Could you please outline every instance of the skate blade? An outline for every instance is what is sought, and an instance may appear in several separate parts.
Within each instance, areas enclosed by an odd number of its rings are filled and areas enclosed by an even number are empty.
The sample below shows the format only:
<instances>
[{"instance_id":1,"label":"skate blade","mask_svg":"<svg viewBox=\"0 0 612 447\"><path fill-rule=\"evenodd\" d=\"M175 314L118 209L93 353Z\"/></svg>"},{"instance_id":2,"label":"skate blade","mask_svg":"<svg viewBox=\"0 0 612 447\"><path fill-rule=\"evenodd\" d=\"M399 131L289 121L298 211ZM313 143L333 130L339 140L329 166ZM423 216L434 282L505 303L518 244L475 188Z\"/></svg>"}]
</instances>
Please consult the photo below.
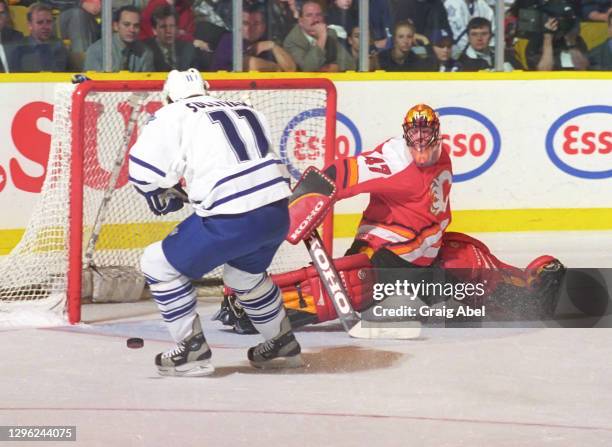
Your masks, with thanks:
<instances>
[{"instance_id":1,"label":"skate blade","mask_svg":"<svg viewBox=\"0 0 612 447\"><path fill-rule=\"evenodd\" d=\"M158 367L158 373L163 376L186 377L201 377L211 375L216 370L209 360L204 360L202 361L191 362L177 367Z\"/></svg>"},{"instance_id":2,"label":"skate blade","mask_svg":"<svg viewBox=\"0 0 612 447\"><path fill-rule=\"evenodd\" d=\"M293 368L297 368L304 367L305 363L301 355L299 354L294 356L288 357L281 357L270 360L269 361L259 362L250 361L251 365L259 369L276 369Z\"/></svg>"}]
</instances>

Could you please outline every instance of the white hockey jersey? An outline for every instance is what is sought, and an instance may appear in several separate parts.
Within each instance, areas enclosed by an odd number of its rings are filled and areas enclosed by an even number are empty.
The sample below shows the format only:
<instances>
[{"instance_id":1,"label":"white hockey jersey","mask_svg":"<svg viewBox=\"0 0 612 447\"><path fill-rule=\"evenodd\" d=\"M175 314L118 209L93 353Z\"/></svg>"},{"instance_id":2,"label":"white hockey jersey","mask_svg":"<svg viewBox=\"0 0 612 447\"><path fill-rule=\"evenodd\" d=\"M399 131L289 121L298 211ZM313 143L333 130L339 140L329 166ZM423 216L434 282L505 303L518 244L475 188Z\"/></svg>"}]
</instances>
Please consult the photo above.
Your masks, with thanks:
<instances>
[{"instance_id":1,"label":"white hockey jersey","mask_svg":"<svg viewBox=\"0 0 612 447\"><path fill-rule=\"evenodd\" d=\"M264 115L243 102L222 100L209 96L197 96L172 103L158 110L143 129L129 156L129 179L136 187L146 193L161 188L171 188L184 176L190 202L197 214L201 216L243 213L290 196L289 177L285 167L272 149L268 124Z\"/></svg>"}]
</instances>

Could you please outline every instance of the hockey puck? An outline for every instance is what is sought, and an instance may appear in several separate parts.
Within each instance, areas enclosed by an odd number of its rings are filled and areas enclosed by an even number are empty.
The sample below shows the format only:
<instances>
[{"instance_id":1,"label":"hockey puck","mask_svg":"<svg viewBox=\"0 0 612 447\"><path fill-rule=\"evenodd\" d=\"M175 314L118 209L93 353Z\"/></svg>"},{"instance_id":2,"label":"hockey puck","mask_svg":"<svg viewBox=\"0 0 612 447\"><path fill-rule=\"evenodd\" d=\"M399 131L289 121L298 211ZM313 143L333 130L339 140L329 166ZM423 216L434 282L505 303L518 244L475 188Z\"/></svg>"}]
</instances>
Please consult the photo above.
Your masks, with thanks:
<instances>
[{"instance_id":1,"label":"hockey puck","mask_svg":"<svg viewBox=\"0 0 612 447\"><path fill-rule=\"evenodd\" d=\"M144 345L144 340L141 338L129 338L126 343L128 348L134 349L138 349L143 347Z\"/></svg>"}]
</instances>

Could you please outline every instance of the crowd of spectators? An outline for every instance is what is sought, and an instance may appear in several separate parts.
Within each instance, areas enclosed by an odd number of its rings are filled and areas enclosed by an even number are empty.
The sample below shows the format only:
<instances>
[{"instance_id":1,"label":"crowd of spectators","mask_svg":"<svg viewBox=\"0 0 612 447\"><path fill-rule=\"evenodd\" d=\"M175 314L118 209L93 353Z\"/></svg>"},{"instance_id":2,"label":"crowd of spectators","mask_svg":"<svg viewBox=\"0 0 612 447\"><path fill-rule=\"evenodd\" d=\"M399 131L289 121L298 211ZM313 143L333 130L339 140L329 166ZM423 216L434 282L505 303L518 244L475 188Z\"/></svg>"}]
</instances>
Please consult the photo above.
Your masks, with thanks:
<instances>
[{"instance_id":1,"label":"crowd of spectators","mask_svg":"<svg viewBox=\"0 0 612 447\"><path fill-rule=\"evenodd\" d=\"M496 30L495 0L369 0L369 48L360 49L359 0L243 0L242 32L243 70L327 72L349 71L358 69L360 50L367 52L370 69L399 72L430 71L447 72L493 70L495 66L495 38L503 38L506 45L503 70L612 70L612 0L523 0L505 1L503 33ZM233 70L232 0L112 0L112 71L158 72L195 67L202 71ZM101 0L0 0L0 72L19 72L103 70L103 47L101 37ZM581 36L585 24L595 24L596 34Z\"/></svg>"}]
</instances>

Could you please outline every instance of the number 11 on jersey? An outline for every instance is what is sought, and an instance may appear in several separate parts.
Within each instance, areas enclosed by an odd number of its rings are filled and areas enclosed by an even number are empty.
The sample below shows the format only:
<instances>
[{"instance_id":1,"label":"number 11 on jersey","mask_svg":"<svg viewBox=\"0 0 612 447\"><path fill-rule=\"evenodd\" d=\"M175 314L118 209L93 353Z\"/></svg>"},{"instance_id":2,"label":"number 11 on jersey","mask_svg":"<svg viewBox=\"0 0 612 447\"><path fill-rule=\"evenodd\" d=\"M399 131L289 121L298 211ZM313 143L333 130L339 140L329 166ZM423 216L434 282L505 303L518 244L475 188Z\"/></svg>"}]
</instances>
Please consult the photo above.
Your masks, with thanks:
<instances>
[{"instance_id":1,"label":"number 11 on jersey","mask_svg":"<svg viewBox=\"0 0 612 447\"><path fill-rule=\"evenodd\" d=\"M237 119L247 120L246 121L252 133L257 146L257 158L262 158L267 155L269 148L269 142L261 124L255 113L249 109L244 108L240 109L234 109L232 114L225 110L212 111L207 113L210 118L212 123L219 124L222 128L229 144L240 163L241 162L252 160L244 140L240 133L235 121ZM238 118L231 116L236 115Z\"/></svg>"}]
</instances>

